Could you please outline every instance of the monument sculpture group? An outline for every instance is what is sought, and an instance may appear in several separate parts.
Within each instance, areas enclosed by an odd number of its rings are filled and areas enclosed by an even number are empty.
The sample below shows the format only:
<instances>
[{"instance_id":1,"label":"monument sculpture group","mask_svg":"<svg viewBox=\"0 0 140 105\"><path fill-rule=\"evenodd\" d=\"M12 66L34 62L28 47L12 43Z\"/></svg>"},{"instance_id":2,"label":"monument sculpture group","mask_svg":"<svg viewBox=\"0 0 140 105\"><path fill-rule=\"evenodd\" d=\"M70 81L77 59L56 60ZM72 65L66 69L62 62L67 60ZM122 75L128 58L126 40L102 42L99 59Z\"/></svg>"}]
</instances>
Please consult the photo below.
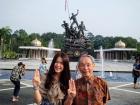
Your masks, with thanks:
<instances>
[{"instance_id":1,"label":"monument sculpture group","mask_svg":"<svg viewBox=\"0 0 140 105\"><path fill-rule=\"evenodd\" d=\"M61 25L65 30L65 36L64 47L63 51L67 53L69 56L71 61L72 60L77 60L82 53L87 53L91 54L93 51L92 47L91 49L91 44L90 40L86 37L85 32L86 31L87 31L83 21L82 21L79 23L76 18L77 14L78 15L79 12L78 9L76 14L72 13L71 17L69 18L71 22L70 23L69 25L66 21L63 21L63 24Z\"/></svg>"}]
</instances>

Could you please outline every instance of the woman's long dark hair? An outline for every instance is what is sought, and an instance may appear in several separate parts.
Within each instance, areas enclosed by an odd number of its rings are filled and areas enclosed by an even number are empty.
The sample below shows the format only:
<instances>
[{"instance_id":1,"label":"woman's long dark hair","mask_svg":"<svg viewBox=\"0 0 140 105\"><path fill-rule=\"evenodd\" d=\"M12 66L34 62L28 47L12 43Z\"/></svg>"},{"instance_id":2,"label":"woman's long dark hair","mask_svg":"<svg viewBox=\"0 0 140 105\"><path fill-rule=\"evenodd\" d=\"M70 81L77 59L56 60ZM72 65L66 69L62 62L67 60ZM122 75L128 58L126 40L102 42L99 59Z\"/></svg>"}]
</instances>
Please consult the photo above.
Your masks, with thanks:
<instances>
[{"instance_id":1,"label":"woman's long dark hair","mask_svg":"<svg viewBox=\"0 0 140 105\"><path fill-rule=\"evenodd\" d=\"M69 88L68 84L69 86L70 74L69 59L68 55L62 52L58 52L54 57L50 66L49 71L47 75L47 77L45 83L45 87L46 89L50 89L52 84L53 78L53 77L55 74L54 66L56 61L58 57L61 57L63 61L64 69L61 74L60 79L60 89L64 92L62 93L67 94L67 89Z\"/></svg>"}]
</instances>

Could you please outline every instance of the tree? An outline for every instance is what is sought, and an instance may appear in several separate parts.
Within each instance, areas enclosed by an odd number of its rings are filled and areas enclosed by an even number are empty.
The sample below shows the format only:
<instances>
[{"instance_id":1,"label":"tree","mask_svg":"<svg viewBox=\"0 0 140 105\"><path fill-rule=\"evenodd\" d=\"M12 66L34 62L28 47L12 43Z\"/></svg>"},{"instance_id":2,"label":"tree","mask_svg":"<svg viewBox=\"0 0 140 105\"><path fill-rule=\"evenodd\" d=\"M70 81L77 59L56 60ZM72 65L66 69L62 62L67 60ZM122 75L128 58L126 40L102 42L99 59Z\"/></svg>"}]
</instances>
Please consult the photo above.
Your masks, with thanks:
<instances>
[{"instance_id":1,"label":"tree","mask_svg":"<svg viewBox=\"0 0 140 105\"><path fill-rule=\"evenodd\" d=\"M93 34L94 33L89 32L88 34L87 32L87 37L91 42L91 48L94 49L95 37Z\"/></svg>"},{"instance_id":2,"label":"tree","mask_svg":"<svg viewBox=\"0 0 140 105\"><path fill-rule=\"evenodd\" d=\"M56 48L60 48L63 49L64 45L64 34L57 34L55 38L54 39L54 43Z\"/></svg>"},{"instance_id":3,"label":"tree","mask_svg":"<svg viewBox=\"0 0 140 105\"><path fill-rule=\"evenodd\" d=\"M42 42L42 41L41 37L39 33L31 33L29 36L29 38L30 42L34 40L36 39L36 38ZM32 43L28 44L30 45Z\"/></svg>"},{"instance_id":4,"label":"tree","mask_svg":"<svg viewBox=\"0 0 140 105\"><path fill-rule=\"evenodd\" d=\"M2 58L3 56L6 51L10 51L11 49L10 50L11 46L11 36L12 30L7 26L0 29L0 40L1 50Z\"/></svg>"},{"instance_id":5,"label":"tree","mask_svg":"<svg viewBox=\"0 0 140 105\"><path fill-rule=\"evenodd\" d=\"M16 30L13 34L12 36L13 40L12 38L13 43L14 47L13 45L13 50L17 52L18 54L19 52L18 46L19 48L19 46L23 46L30 45L30 40L28 35L26 31L22 29L18 30Z\"/></svg>"},{"instance_id":6,"label":"tree","mask_svg":"<svg viewBox=\"0 0 140 105\"><path fill-rule=\"evenodd\" d=\"M102 36L100 35L98 35L93 38L95 38L94 41L94 49L99 49L101 45L102 47L103 45L103 49L104 48L103 44L104 46L103 40L104 40Z\"/></svg>"},{"instance_id":7,"label":"tree","mask_svg":"<svg viewBox=\"0 0 140 105\"><path fill-rule=\"evenodd\" d=\"M104 49L113 48L115 44L114 42L114 38L112 37L104 37L103 42L104 44L103 45Z\"/></svg>"},{"instance_id":8,"label":"tree","mask_svg":"<svg viewBox=\"0 0 140 105\"><path fill-rule=\"evenodd\" d=\"M58 34L49 32L47 33L43 33L41 37L43 44L44 45L47 47L50 40L53 39L54 39L54 43L57 36L57 35ZM56 45L56 44L55 43L55 45Z\"/></svg>"},{"instance_id":9,"label":"tree","mask_svg":"<svg viewBox=\"0 0 140 105\"><path fill-rule=\"evenodd\" d=\"M8 27L4 27L0 29L0 38L1 40L0 41L2 41L3 38L3 44L9 44L11 36L11 34L12 30L7 26ZM1 43L2 42L0 42L0 43Z\"/></svg>"},{"instance_id":10,"label":"tree","mask_svg":"<svg viewBox=\"0 0 140 105\"><path fill-rule=\"evenodd\" d=\"M126 47L132 48L136 48L137 47L136 43L137 45L137 40L130 37L126 37L124 40L125 44L126 42Z\"/></svg>"}]
</instances>

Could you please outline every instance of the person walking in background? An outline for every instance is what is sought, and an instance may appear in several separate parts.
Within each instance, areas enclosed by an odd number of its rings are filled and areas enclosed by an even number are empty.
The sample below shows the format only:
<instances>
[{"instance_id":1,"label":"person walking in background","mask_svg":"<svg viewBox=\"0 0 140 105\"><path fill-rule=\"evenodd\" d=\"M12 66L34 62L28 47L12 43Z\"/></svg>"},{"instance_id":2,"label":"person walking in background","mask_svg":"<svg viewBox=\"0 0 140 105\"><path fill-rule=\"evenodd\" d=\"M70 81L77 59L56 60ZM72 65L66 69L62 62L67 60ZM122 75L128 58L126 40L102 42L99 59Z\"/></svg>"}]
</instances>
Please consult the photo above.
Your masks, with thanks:
<instances>
[{"instance_id":1,"label":"person walking in background","mask_svg":"<svg viewBox=\"0 0 140 105\"><path fill-rule=\"evenodd\" d=\"M42 58L41 60L41 64L39 66L39 70L41 79L45 79L46 75L46 74L48 71L47 66L47 62L45 58Z\"/></svg>"},{"instance_id":2,"label":"person walking in background","mask_svg":"<svg viewBox=\"0 0 140 105\"><path fill-rule=\"evenodd\" d=\"M69 87L68 88L70 78L70 74L69 61L68 55L62 52L58 52L54 57L50 66L48 73L47 73L45 81L41 81L40 77L39 72L38 70L35 70L32 82L33 83L34 91L34 98L36 103L40 105L63 105L64 99L65 101L65 97L67 94L67 90Z\"/></svg>"},{"instance_id":3,"label":"person walking in background","mask_svg":"<svg viewBox=\"0 0 140 105\"><path fill-rule=\"evenodd\" d=\"M137 87L137 79L139 78L140 74L140 59L136 59L134 64L133 65L133 69L132 73L134 80L134 89L138 88Z\"/></svg>"},{"instance_id":4,"label":"person walking in background","mask_svg":"<svg viewBox=\"0 0 140 105\"><path fill-rule=\"evenodd\" d=\"M106 81L100 78L93 75L93 71L95 67L94 60L92 56L90 55L85 54L80 57L77 67L81 73L82 77L74 81L75 80L70 80L69 83L68 95L64 104L65 105L103 105L107 104L107 101L110 100L110 96L108 87Z\"/></svg>"},{"instance_id":5,"label":"person walking in background","mask_svg":"<svg viewBox=\"0 0 140 105\"><path fill-rule=\"evenodd\" d=\"M12 100L13 102L18 101L20 88L20 81L22 77L25 73L25 64L24 64L21 62L19 62L18 65L15 66L12 71L10 77L11 82L15 85L13 93Z\"/></svg>"}]
</instances>

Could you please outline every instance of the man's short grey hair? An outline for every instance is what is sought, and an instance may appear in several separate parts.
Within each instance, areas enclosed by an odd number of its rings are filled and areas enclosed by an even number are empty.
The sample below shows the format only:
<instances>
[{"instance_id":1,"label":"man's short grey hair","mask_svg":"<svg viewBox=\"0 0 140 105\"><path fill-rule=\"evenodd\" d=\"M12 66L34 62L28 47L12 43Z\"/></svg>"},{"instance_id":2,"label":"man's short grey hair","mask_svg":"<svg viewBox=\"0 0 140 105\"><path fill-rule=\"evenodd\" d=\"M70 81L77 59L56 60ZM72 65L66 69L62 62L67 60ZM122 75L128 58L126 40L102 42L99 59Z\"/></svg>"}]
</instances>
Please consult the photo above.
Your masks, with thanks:
<instances>
[{"instance_id":1,"label":"man's short grey hair","mask_svg":"<svg viewBox=\"0 0 140 105\"><path fill-rule=\"evenodd\" d=\"M81 55L79 59L78 64L78 66L82 57L89 57L94 65L95 61L93 57L93 56L86 54L82 54L84 55Z\"/></svg>"}]
</instances>

